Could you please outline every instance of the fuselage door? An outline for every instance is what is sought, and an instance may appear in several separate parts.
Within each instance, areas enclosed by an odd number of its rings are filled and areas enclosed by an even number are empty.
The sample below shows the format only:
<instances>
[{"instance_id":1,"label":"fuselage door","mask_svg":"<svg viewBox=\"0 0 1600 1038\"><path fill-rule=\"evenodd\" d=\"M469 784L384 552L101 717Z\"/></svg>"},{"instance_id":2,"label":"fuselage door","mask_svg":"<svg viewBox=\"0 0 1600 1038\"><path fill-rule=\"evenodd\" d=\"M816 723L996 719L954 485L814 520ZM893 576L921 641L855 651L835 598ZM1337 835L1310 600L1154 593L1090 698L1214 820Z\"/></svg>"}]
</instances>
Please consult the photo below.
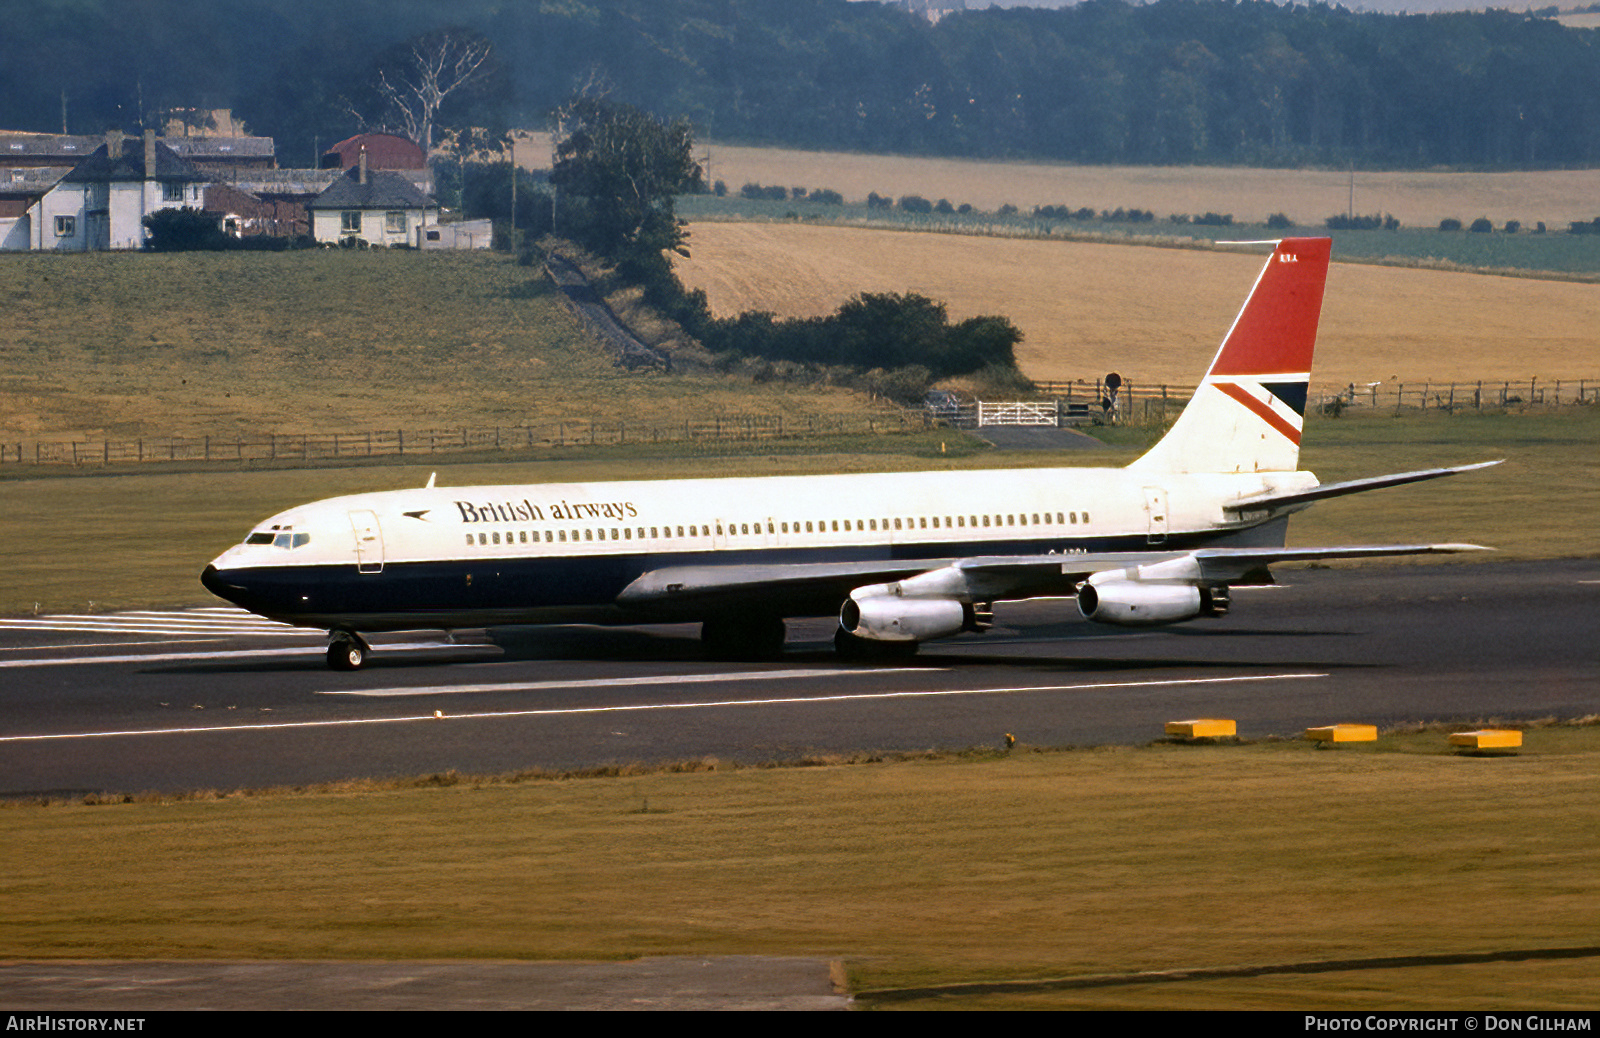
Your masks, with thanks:
<instances>
[{"instance_id":1,"label":"fuselage door","mask_svg":"<svg viewBox=\"0 0 1600 1038\"><path fill-rule=\"evenodd\" d=\"M355 549L358 571L362 573L381 573L384 565L384 548L381 529L376 514L370 510L353 510L349 514L355 540Z\"/></svg>"},{"instance_id":2,"label":"fuselage door","mask_svg":"<svg viewBox=\"0 0 1600 1038\"><path fill-rule=\"evenodd\" d=\"M1160 544L1166 540L1168 532L1168 510L1167 492L1164 487L1144 487L1145 505L1148 517L1147 538L1149 544Z\"/></svg>"}]
</instances>

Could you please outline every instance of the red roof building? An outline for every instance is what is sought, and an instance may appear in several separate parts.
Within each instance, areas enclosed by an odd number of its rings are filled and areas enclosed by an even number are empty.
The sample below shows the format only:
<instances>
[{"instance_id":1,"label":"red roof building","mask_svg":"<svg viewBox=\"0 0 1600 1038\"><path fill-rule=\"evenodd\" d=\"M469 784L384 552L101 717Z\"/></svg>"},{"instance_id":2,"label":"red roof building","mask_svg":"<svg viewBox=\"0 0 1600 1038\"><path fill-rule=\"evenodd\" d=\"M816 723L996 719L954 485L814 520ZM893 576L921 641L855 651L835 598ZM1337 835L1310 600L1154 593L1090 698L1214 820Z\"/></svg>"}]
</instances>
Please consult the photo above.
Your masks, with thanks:
<instances>
[{"instance_id":1,"label":"red roof building","mask_svg":"<svg viewBox=\"0 0 1600 1038\"><path fill-rule=\"evenodd\" d=\"M366 149L369 169L412 170L426 168L426 154L421 146L406 137L387 133L364 133L351 137L332 146L323 154L321 168L351 169L358 165L361 151Z\"/></svg>"}]
</instances>

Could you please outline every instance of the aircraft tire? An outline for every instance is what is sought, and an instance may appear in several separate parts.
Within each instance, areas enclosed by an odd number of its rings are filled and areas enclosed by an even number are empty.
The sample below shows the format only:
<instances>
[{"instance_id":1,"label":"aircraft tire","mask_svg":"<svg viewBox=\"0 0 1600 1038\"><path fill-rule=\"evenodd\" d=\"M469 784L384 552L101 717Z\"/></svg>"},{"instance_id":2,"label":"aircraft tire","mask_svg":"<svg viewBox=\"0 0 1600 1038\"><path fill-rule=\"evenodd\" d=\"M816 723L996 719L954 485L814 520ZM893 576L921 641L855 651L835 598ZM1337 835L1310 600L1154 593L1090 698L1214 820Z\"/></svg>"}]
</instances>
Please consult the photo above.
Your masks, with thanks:
<instances>
[{"instance_id":1,"label":"aircraft tire","mask_svg":"<svg viewBox=\"0 0 1600 1038\"><path fill-rule=\"evenodd\" d=\"M355 671L364 667L370 656L370 649L363 640L351 634L343 637L335 636L328 646L327 653L327 661L330 668L339 671Z\"/></svg>"}]
</instances>

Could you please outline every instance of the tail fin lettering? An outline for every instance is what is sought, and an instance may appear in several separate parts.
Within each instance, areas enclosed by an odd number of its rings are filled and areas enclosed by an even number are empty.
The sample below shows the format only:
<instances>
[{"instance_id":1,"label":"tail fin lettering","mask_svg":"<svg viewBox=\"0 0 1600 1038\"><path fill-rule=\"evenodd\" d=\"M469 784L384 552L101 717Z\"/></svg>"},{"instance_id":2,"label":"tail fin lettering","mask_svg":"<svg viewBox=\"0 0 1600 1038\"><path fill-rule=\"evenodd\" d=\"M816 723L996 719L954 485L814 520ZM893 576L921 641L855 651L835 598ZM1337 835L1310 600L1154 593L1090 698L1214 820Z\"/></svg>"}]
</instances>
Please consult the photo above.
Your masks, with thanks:
<instances>
[{"instance_id":1,"label":"tail fin lettering","mask_svg":"<svg viewBox=\"0 0 1600 1038\"><path fill-rule=\"evenodd\" d=\"M1164 472L1224 473L1262 471L1292 471L1296 470L1312 359L1331 249L1330 238L1281 239L1274 249L1197 390L1166 436L1128 468Z\"/></svg>"}]
</instances>

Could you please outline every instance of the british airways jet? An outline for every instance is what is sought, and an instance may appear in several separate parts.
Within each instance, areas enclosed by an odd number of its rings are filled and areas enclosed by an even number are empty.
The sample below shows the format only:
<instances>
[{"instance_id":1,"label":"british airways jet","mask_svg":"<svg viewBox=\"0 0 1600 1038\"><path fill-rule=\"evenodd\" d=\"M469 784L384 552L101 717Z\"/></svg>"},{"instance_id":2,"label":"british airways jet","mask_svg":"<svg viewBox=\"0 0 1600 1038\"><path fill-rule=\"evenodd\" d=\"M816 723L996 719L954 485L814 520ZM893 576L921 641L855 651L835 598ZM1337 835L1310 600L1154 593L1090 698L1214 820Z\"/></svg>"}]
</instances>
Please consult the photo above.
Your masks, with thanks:
<instances>
[{"instance_id":1,"label":"british airways jet","mask_svg":"<svg viewBox=\"0 0 1600 1038\"><path fill-rule=\"evenodd\" d=\"M837 649L855 655L910 653L922 642L988 628L996 601L1071 594L1087 620L1137 627L1225 614L1231 585L1268 583L1271 562L1473 551L1466 543L1285 548L1288 516L1320 499L1450 475L1494 462L1326 483L1297 467L1311 362L1330 253L1329 239L1266 241L1274 249L1195 394L1165 437L1124 468L1067 468L456 487L428 487L339 497L294 508L267 519L206 567L201 580L213 593L267 618L330 631L327 661L334 669L357 670L370 659L363 632L546 623L700 622L707 650L719 656L763 657L782 651L786 618L838 614Z\"/></svg>"}]
</instances>

